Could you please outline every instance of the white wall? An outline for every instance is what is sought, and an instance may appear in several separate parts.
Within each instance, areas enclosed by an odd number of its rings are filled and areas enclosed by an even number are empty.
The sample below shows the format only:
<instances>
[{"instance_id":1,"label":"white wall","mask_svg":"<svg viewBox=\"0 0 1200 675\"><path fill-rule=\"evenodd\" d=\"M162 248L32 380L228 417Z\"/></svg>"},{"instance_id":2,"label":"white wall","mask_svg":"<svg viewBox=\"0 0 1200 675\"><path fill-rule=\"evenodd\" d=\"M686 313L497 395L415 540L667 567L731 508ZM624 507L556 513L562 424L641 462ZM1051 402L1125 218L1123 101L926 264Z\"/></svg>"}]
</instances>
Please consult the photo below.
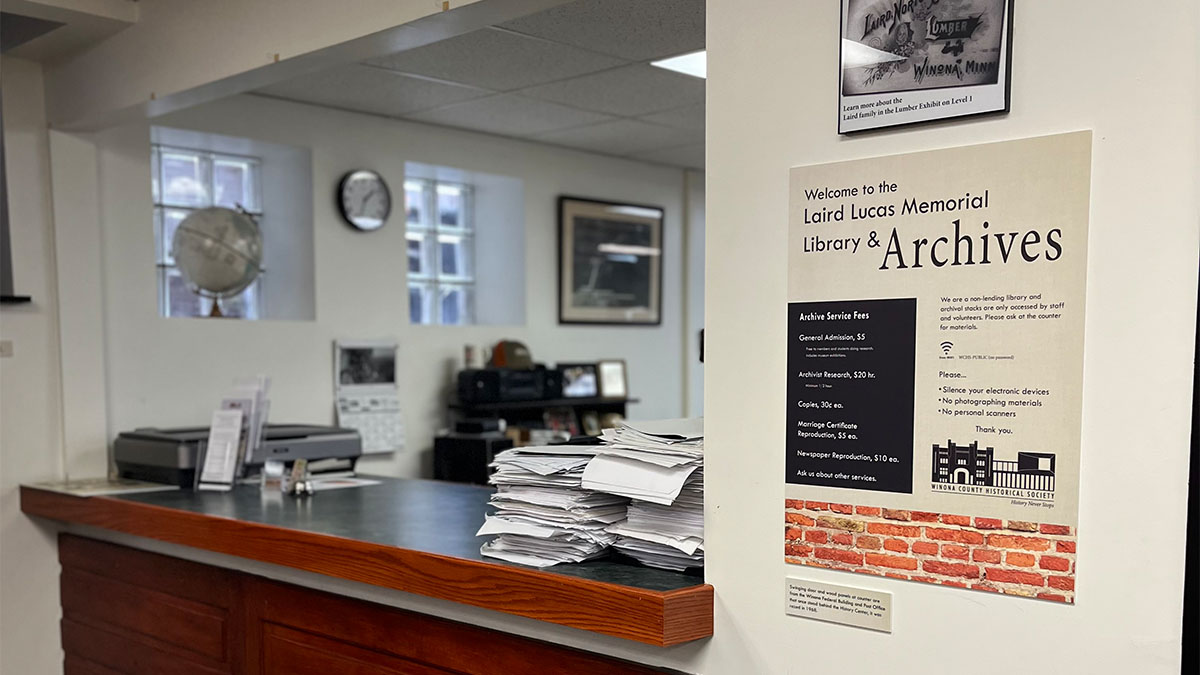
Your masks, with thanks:
<instances>
[{"instance_id":1,"label":"white wall","mask_svg":"<svg viewBox=\"0 0 1200 675\"><path fill-rule=\"evenodd\" d=\"M20 513L18 484L61 478L63 469L57 311L49 167L49 151L43 104L41 66L31 62L2 57L4 124L14 282L16 293L32 296L32 304L0 307L0 339L13 341L14 356L0 359L0 637L0 673L51 673L62 667L57 625L59 614L55 536Z\"/></svg>"},{"instance_id":2,"label":"white wall","mask_svg":"<svg viewBox=\"0 0 1200 675\"><path fill-rule=\"evenodd\" d=\"M702 417L704 400L704 367L700 360L701 351L699 333L704 328L705 284L705 174L697 171L689 171L686 176L686 266L686 308L687 316L684 336L686 361L684 366L687 375L686 388L687 417Z\"/></svg>"},{"instance_id":3,"label":"white wall","mask_svg":"<svg viewBox=\"0 0 1200 675\"><path fill-rule=\"evenodd\" d=\"M444 394L465 343L482 344L509 337L525 342L539 361L627 359L631 394L643 402L630 407L631 418L675 417L683 413L682 321L683 281L682 242L683 174L681 170L551 148L546 146L245 95L154 120L158 124L312 148L317 321L310 322L162 319L156 315L149 178L149 132L145 122L97 133L103 234L109 421L109 434L143 425L191 425L203 423L235 375L262 372L273 376L272 418L277 421L332 423L332 342L338 338L398 337L401 351L400 372L409 446L404 453L363 461L362 469L400 476L428 475L428 460L421 457L444 418ZM410 327L407 313L405 236L399 209L388 226L374 233L355 232L340 220L332 199L338 179L348 170L365 167L380 171L399 198L406 160L520 178L525 184L525 326ZM663 321L659 327L586 327L557 325L556 196L565 193L664 206L666 213Z\"/></svg>"},{"instance_id":4,"label":"white wall","mask_svg":"<svg viewBox=\"0 0 1200 675\"><path fill-rule=\"evenodd\" d=\"M716 634L703 656L689 665L707 673L912 673L937 672L1178 673L1198 239L1198 157L1200 6L1193 0L1167 0L1142 13L1114 0L1016 3L1011 114L844 138L836 135L839 3L766 0L755 3L708 2L707 355L706 361L707 503L706 577L716 587ZM1077 604L1069 606L786 565L782 560L780 515L783 499L788 168L801 165L1078 130L1095 130L1088 282ZM784 616L783 581L787 575L892 591L895 603L895 631L888 635Z\"/></svg>"}]
</instances>

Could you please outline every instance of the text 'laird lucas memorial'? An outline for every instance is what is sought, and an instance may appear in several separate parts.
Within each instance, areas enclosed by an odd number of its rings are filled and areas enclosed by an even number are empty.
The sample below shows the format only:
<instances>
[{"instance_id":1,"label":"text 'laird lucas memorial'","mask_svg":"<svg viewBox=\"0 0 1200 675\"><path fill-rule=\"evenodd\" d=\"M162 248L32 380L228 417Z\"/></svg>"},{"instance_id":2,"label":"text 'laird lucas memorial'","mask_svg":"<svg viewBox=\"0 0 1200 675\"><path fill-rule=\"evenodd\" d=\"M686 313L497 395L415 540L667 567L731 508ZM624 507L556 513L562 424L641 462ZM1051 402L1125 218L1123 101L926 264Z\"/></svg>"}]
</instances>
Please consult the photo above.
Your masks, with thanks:
<instances>
[{"instance_id":1,"label":"text 'laird lucas memorial'","mask_svg":"<svg viewBox=\"0 0 1200 675\"><path fill-rule=\"evenodd\" d=\"M868 249L884 248L879 270L921 268L928 264L936 267L1017 262L1057 261L1063 254L1063 233L1060 227L1042 231L1031 229L1020 231L995 232L991 222L985 219L975 225L964 225L961 217L948 222L945 235L936 237L920 237L905 243L897 227L892 227L885 246L874 230L867 235L865 244ZM920 199L915 196L897 203L864 204L852 202L834 207L803 208L803 224L808 225L861 221L890 217L985 210L990 206L990 191L985 189L982 194L967 192L959 196L941 199ZM855 255L864 243L862 236L828 237L805 235L802 242L802 253L820 253L831 251L847 251ZM877 186L865 185L858 187L804 189L808 200L826 200L874 194ZM898 185L884 181L878 185L878 193L896 192Z\"/></svg>"}]
</instances>

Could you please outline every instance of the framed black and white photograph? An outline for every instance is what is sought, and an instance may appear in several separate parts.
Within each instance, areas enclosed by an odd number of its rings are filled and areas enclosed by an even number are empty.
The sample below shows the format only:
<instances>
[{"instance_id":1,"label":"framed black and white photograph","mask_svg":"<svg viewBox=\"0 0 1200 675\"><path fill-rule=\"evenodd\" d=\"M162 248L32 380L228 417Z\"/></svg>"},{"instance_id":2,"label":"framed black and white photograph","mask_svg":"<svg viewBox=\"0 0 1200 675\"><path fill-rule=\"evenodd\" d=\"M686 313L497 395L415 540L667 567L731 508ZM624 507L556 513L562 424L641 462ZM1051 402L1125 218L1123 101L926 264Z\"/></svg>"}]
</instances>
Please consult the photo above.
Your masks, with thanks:
<instances>
[{"instance_id":1,"label":"framed black and white photograph","mask_svg":"<svg viewBox=\"0 0 1200 675\"><path fill-rule=\"evenodd\" d=\"M1013 0L841 0L841 29L838 132L843 134L880 128L989 113L1008 112L1010 103L1010 73Z\"/></svg>"},{"instance_id":2,"label":"framed black and white photograph","mask_svg":"<svg viewBox=\"0 0 1200 675\"><path fill-rule=\"evenodd\" d=\"M396 373L397 346L394 342L380 341L362 341L352 342L340 341L335 344L335 382L338 387L371 386L380 386L393 387L397 386Z\"/></svg>"},{"instance_id":3,"label":"framed black and white photograph","mask_svg":"<svg viewBox=\"0 0 1200 675\"><path fill-rule=\"evenodd\" d=\"M597 364L599 384L599 395L604 398L623 399L628 397L628 383L626 369L626 362L622 360L605 360Z\"/></svg>"},{"instance_id":4,"label":"framed black and white photograph","mask_svg":"<svg viewBox=\"0 0 1200 675\"><path fill-rule=\"evenodd\" d=\"M659 325L661 320L663 229L663 208L572 197L559 197L559 322L567 324Z\"/></svg>"},{"instance_id":5,"label":"framed black and white photograph","mask_svg":"<svg viewBox=\"0 0 1200 675\"><path fill-rule=\"evenodd\" d=\"M562 392L564 398L591 398L599 396L599 386L597 372L597 366L594 362L585 364L558 364L558 368L562 374Z\"/></svg>"}]
</instances>

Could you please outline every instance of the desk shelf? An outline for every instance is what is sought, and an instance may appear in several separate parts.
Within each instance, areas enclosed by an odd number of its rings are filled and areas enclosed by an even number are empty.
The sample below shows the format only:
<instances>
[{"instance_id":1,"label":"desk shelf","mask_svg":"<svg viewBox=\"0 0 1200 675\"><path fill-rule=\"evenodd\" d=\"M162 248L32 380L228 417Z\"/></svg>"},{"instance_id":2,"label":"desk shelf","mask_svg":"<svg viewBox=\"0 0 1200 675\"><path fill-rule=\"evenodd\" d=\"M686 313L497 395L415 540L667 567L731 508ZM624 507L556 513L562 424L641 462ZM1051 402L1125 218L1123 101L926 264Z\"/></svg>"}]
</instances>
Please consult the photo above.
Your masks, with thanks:
<instances>
[{"instance_id":1,"label":"desk shelf","mask_svg":"<svg viewBox=\"0 0 1200 675\"><path fill-rule=\"evenodd\" d=\"M449 407L466 412L476 411L492 413L504 411L532 410L556 407L591 408L623 408L628 404L638 403L640 399L632 398L608 398L591 397L587 398L567 398L540 400L464 404L460 403L453 403Z\"/></svg>"}]
</instances>

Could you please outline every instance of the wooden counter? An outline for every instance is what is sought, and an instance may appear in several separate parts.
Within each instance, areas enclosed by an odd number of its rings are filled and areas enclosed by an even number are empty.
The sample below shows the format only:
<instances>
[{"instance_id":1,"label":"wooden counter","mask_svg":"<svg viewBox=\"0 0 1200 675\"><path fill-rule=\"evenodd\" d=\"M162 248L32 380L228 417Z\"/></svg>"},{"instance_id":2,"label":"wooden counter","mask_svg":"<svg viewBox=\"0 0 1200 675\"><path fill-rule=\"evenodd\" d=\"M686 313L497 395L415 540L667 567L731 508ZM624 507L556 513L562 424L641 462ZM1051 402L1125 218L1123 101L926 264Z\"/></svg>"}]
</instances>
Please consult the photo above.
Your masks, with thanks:
<instances>
[{"instance_id":1,"label":"wooden counter","mask_svg":"<svg viewBox=\"0 0 1200 675\"><path fill-rule=\"evenodd\" d=\"M228 493L182 491L82 498L29 487L21 487L22 511L32 516L85 525L469 605L664 647L713 635L713 588L696 577L608 561L534 569L481 558L478 550L484 539L473 536L484 517L490 489L429 481L381 479L380 485L323 492L305 500L261 493L251 486Z\"/></svg>"}]
</instances>

